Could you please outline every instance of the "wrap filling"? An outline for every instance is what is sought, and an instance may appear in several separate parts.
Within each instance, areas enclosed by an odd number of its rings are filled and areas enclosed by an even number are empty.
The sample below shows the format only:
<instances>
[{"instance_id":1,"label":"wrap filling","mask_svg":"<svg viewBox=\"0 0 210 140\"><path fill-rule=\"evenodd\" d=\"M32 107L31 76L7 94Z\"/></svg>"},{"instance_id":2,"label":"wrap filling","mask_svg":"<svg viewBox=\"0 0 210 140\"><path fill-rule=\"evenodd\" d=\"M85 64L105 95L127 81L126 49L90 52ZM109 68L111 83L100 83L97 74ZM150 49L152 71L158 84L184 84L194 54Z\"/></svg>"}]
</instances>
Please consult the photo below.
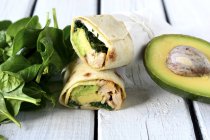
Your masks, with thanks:
<instances>
[{"instance_id":1,"label":"wrap filling","mask_svg":"<svg viewBox=\"0 0 210 140\"><path fill-rule=\"evenodd\" d=\"M86 61L91 67L96 68L100 68L104 66L105 65L105 61L108 49L104 43L100 40L99 39L99 34L89 27L85 26L86 25L79 20L77 20L74 22L72 38L73 42L77 48L79 54L84 57Z\"/></svg>"},{"instance_id":2,"label":"wrap filling","mask_svg":"<svg viewBox=\"0 0 210 140\"><path fill-rule=\"evenodd\" d=\"M73 89L70 94L70 97L68 102L68 106L72 108L89 107L97 108L101 108L109 110L115 110L120 108L123 101L122 95L122 91L120 87L114 83L110 81L102 80L97 80L96 85L80 85L74 88Z\"/></svg>"}]
</instances>

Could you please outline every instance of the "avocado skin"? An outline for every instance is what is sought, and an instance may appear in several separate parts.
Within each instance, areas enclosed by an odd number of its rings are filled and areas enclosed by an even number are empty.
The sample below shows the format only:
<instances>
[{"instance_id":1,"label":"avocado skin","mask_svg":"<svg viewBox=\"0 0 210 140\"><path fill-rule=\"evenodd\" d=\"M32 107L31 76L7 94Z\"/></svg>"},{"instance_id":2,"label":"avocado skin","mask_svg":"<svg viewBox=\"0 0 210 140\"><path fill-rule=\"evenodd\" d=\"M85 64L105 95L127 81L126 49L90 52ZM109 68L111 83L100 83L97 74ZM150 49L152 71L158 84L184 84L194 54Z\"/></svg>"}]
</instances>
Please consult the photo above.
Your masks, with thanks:
<instances>
[{"instance_id":1,"label":"avocado skin","mask_svg":"<svg viewBox=\"0 0 210 140\"><path fill-rule=\"evenodd\" d=\"M207 43L210 47L210 43L206 41L199 38L198 38L191 36L184 35L180 34L163 34L165 35L158 36L153 39L149 42L144 50L144 60L143 60L145 68L147 72L153 81L159 86L163 89L170 92L171 93L175 94L182 97L186 99L189 99L198 101L206 103L210 103L210 98L205 96L195 94L184 90L168 84L164 81L156 77L155 74L153 74L148 65L149 65L149 62L147 60L147 55L148 57L147 51L150 46L158 39L163 38L169 36L186 37L190 37L191 39L201 41Z\"/></svg>"}]
</instances>

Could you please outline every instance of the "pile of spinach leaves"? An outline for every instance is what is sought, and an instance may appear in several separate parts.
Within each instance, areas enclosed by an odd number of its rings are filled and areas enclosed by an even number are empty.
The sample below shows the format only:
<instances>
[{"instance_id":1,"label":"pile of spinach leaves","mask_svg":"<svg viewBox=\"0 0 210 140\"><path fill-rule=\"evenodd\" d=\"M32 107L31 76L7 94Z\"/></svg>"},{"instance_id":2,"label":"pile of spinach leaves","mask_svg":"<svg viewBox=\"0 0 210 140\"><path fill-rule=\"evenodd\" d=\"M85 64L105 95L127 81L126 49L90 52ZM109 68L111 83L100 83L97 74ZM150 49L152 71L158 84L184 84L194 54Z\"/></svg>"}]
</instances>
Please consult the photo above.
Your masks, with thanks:
<instances>
[{"instance_id":1,"label":"pile of spinach leaves","mask_svg":"<svg viewBox=\"0 0 210 140\"><path fill-rule=\"evenodd\" d=\"M49 100L54 105L56 101L55 96L50 91L47 83L49 82L51 77L55 76L60 74L62 70L70 61L74 59L75 53L72 48L69 38L70 38L70 26L68 26L63 29L59 29L58 26L55 11L53 13L54 27L49 27L50 21L48 17L46 24L42 29L38 16L29 17L21 19L13 23L7 20L0 21L0 124L5 122L12 121L19 126L21 126L19 121L14 118L22 109L27 109L31 110L43 105Z\"/></svg>"}]
</instances>

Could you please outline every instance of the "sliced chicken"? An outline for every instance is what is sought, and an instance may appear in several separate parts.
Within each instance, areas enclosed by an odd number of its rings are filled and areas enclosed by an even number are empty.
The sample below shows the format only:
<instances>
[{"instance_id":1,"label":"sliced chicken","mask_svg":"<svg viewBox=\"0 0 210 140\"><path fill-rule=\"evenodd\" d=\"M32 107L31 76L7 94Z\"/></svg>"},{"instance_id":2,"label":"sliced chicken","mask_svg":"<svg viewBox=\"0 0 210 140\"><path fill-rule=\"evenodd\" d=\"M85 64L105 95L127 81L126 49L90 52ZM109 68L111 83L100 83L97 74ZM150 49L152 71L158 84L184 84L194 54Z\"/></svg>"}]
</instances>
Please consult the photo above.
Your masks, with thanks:
<instances>
[{"instance_id":1,"label":"sliced chicken","mask_svg":"<svg viewBox=\"0 0 210 140\"><path fill-rule=\"evenodd\" d=\"M97 52L94 50L93 50L89 53L87 53L86 58L87 63L91 66L95 68L101 68L103 65L105 60L106 54L107 53Z\"/></svg>"},{"instance_id":2,"label":"sliced chicken","mask_svg":"<svg viewBox=\"0 0 210 140\"><path fill-rule=\"evenodd\" d=\"M122 101L123 100L122 97L121 91L118 86L117 88L116 85L112 82L104 81L100 81L100 85L101 87L98 92L100 94L103 96L103 100L101 102L102 104L106 102L107 102L107 104L113 108L118 109L121 107Z\"/></svg>"}]
</instances>

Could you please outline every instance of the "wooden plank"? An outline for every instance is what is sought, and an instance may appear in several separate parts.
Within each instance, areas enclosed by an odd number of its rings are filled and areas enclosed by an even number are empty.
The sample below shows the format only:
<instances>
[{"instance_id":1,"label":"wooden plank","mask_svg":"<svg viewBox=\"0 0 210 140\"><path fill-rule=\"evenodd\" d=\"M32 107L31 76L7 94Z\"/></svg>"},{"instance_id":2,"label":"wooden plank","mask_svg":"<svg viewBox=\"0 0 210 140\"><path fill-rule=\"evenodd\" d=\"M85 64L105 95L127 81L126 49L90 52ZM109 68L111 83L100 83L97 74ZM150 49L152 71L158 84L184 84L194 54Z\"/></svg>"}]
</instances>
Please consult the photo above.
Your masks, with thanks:
<instances>
[{"instance_id":1,"label":"wooden plank","mask_svg":"<svg viewBox=\"0 0 210 140\"><path fill-rule=\"evenodd\" d=\"M165 0L165 5L166 3L167 10L169 13L169 15L168 15L171 22L173 24L176 26L186 26L187 23L187 26L194 26L196 27L201 25L206 24L210 25L210 19L205 17L207 17L210 15L209 4L210 2L207 0L203 0L202 2L195 0L185 0L181 2L180 1L176 1L172 2L169 0Z\"/></svg>"},{"instance_id":2,"label":"wooden plank","mask_svg":"<svg viewBox=\"0 0 210 140\"><path fill-rule=\"evenodd\" d=\"M186 34L193 35L207 40L210 41L210 34L209 36L210 28L210 19L208 18L210 14L210 8L209 10L210 1L206 0L201 1L191 0L182 0L181 4L180 5L180 1L175 1L165 0L165 2L170 19L171 23L174 27L179 27L185 25L184 27L186 27L183 32ZM203 103L195 101L193 102L199 125L204 140L210 140L210 105L208 104ZM175 7L177 8L172 8ZM183 16L181 15L184 14Z\"/></svg>"},{"instance_id":3,"label":"wooden plank","mask_svg":"<svg viewBox=\"0 0 210 140\"><path fill-rule=\"evenodd\" d=\"M8 19L14 21L15 21L21 18L29 16L34 2L34 0L21 0L17 1L9 0L1 0L0 9L0 20L3 20Z\"/></svg>"},{"instance_id":4,"label":"wooden plank","mask_svg":"<svg viewBox=\"0 0 210 140\"><path fill-rule=\"evenodd\" d=\"M32 140L41 139L45 139L56 140L61 139L84 140L92 140L94 137L94 111L82 110L72 110L62 106L58 105L57 107L53 109L49 106L44 109L40 110L33 111L27 112L21 112L18 116L18 120L20 120L22 125L22 129L17 127L12 123L3 125L0 126L0 134L1 134L10 139L16 140L23 139L28 139ZM70 24L72 17L78 15L92 14L96 14L96 1L90 0L82 1L84 0L69 0L71 1L66 0L61 2L56 0L38 0L35 10L34 14L39 16L42 23L44 24L46 20L46 12L51 12L52 8L56 8L58 21L61 28L69 24ZM62 89L57 89L59 95Z\"/></svg>"},{"instance_id":5,"label":"wooden plank","mask_svg":"<svg viewBox=\"0 0 210 140\"><path fill-rule=\"evenodd\" d=\"M127 98L124 106L122 110L116 111L111 112L103 110L99 110L98 115L98 136L99 140L104 140L109 139L113 140L120 139L126 140L135 139L177 139L190 140L195 139L195 136L191 119L187 104L185 102L182 98L163 90L156 85L150 78L145 70L142 59L137 62L131 68L127 68L128 76L135 85L134 88L127 88ZM135 12L137 9L137 13L138 13L147 17L148 18L158 18L160 22L165 18L162 5L161 0L140 0L142 1L134 0L114 0L116 1L108 0L103 0L102 3L102 13L125 12Z\"/></svg>"},{"instance_id":6,"label":"wooden plank","mask_svg":"<svg viewBox=\"0 0 210 140\"><path fill-rule=\"evenodd\" d=\"M101 3L101 12L104 13L121 13L132 12L136 12L142 15L144 15L148 17L149 19L152 16L157 16L162 19L166 18L165 17L164 12L162 9L162 2L161 4L160 0L154 1L156 0L140 0L142 1L134 0L118 0L110 1L112 0L105 1L107 0L102 0ZM161 10L159 10L155 9L157 8Z\"/></svg>"},{"instance_id":7,"label":"wooden plank","mask_svg":"<svg viewBox=\"0 0 210 140\"><path fill-rule=\"evenodd\" d=\"M94 129L94 116L93 112L85 110L71 110L62 106L58 106L55 108L46 108L41 110L37 110L28 112L23 112L18 115L17 119L21 121L22 127L23 128L19 128L12 123L3 125L0 128L0 133L9 139L14 140L24 140L28 139L33 140L42 140L46 139L55 140L61 139L65 140L69 139L74 140L91 140L93 139Z\"/></svg>"},{"instance_id":8,"label":"wooden plank","mask_svg":"<svg viewBox=\"0 0 210 140\"><path fill-rule=\"evenodd\" d=\"M57 17L58 23L60 28L64 28L67 25L71 24L71 21L74 16L87 15L95 15L97 11L97 4L96 0L63 0L62 2L58 0L38 0L37 5L35 9L35 13L34 14L39 16L41 21L42 25L45 25L47 13L48 12L52 13L52 8L56 8Z\"/></svg>"}]
</instances>

